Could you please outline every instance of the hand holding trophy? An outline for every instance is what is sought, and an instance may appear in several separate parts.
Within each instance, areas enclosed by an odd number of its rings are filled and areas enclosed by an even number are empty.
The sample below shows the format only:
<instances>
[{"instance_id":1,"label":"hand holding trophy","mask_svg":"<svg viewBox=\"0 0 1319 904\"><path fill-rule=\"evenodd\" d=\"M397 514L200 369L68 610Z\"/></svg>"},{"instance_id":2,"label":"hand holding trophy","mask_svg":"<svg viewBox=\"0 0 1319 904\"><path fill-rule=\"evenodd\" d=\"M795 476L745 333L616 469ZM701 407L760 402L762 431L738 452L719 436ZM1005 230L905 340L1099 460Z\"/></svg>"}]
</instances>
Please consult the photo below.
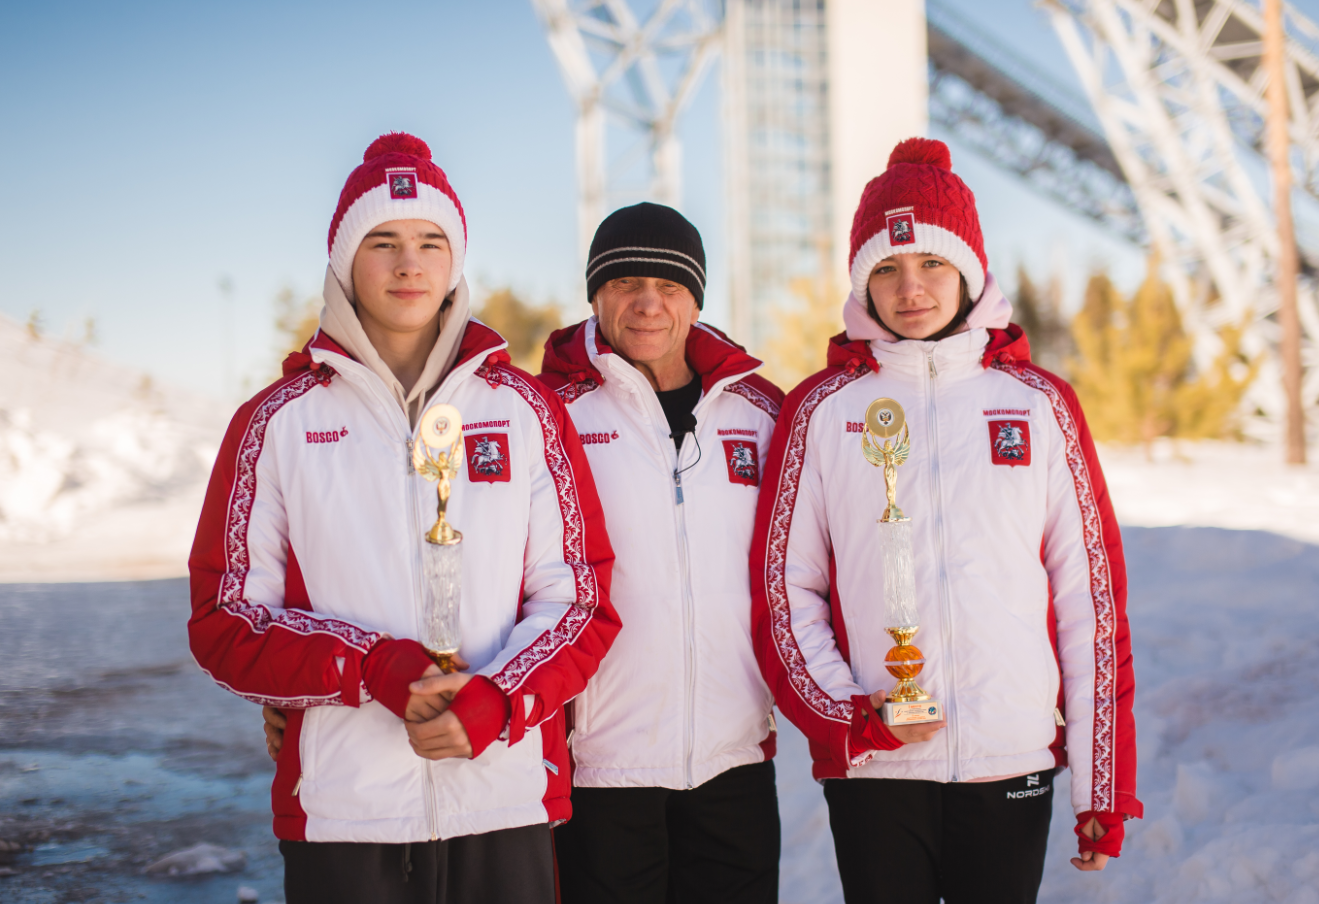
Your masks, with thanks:
<instances>
[{"instance_id":1,"label":"hand holding trophy","mask_svg":"<svg viewBox=\"0 0 1319 904\"><path fill-rule=\"evenodd\" d=\"M425 536L422 553L425 579L425 592L422 642L433 661L446 673L455 671L454 658L461 644L459 612L462 574L462 534L447 523L446 512L451 490L451 481L457 474L463 455L462 424L460 413L452 405L440 404L431 407L423 414L416 439L412 446L413 468L426 479L437 483L437 520Z\"/></svg>"},{"instance_id":2,"label":"hand holding trophy","mask_svg":"<svg viewBox=\"0 0 1319 904\"><path fill-rule=\"evenodd\" d=\"M910 450L910 440L903 407L893 399L881 398L871 403L866 412L862 451L870 464L883 468L887 505L878 523L884 574L885 629L897 643L886 655L886 670L899 681L884 703L882 717L889 726L939 721L943 718L942 707L914 682L925 662L923 655L911 642L919 627L919 615L915 604L912 524L895 502L897 469L907 460Z\"/></svg>"}]
</instances>

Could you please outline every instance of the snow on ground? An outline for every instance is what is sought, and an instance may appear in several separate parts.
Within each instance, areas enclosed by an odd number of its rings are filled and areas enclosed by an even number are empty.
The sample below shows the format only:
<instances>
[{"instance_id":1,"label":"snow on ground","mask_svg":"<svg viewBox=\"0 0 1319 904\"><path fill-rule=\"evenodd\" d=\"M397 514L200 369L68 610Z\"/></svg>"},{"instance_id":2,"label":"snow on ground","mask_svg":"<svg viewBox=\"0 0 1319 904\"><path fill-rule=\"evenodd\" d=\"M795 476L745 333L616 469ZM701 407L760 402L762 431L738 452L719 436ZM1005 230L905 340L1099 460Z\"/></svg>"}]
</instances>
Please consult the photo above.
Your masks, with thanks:
<instances>
[{"instance_id":1,"label":"snow on ground","mask_svg":"<svg viewBox=\"0 0 1319 904\"><path fill-rule=\"evenodd\" d=\"M1256 444L1212 442L1175 442L1164 440L1155 444L1149 459L1141 448L1100 447L1100 459L1121 525L1154 526L1186 525L1270 531L1319 544L1319 449L1310 449L1311 464L1305 467L1286 466L1280 448Z\"/></svg>"},{"instance_id":2,"label":"snow on ground","mask_svg":"<svg viewBox=\"0 0 1319 904\"><path fill-rule=\"evenodd\" d=\"M0 315L0 581L123 579L183 575L203 491L227 419L220 404L169 388L156 387L139 372L103 361L76 344L33 336L15 322Z\"/></svg>"},{"instance_id":3,"label":"snow on ground","mask_svg":"<svg viewBox=\"0 0 1319 904\"><path fill-rule=\"evenodd\" d=\"M0 856L0 899L23 904L63 900L234 901L239 884L256 888L266 902L280 898L280 859L269 829L269 762L264 759L259 708L217 688L193 663L186 647L187 587L183 580L98 584L0 584L0 840L21 843L21 853ZM1147 817L1128 823L1126 851L1102 873L1078 873L1067 863L1075 849L1066 772L1056 780L1055 816L1041 901L1140 904L1317 904L1319 891L1319 547L1262 531L1124 527L1131 588L1130 614L1136 667L1139 791ZM839 904L841 896L821 788L811 778L805 740L781 717L777 768L783 829L780 900L789 904ZM145 867L170 852L211 843L246 854L243 871L184 880L143 875Z\"/></svg>"}]
</instances>

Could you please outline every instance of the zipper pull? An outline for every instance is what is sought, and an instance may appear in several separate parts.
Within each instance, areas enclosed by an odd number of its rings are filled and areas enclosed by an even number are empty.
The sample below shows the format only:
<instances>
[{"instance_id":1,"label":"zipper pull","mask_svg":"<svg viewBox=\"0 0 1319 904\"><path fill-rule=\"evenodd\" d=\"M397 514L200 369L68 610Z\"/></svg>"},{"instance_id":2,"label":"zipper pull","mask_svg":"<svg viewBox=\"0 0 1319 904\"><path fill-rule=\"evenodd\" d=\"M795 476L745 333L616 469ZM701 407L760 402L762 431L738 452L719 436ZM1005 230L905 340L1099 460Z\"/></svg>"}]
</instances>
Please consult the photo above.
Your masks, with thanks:
<instances>
[{"instance_id":1,"label":"zipper pull","mask_svg":"<svg viewBox=\"0 0 1319 904\"><path fill-rule=\"evenodd\" d=\"M412 474L416 473L413 460L412 442L404 439L403 443L405 451L405 458L407 473Z\"/></svg>"},{"instance_id":2,"label":"zipper pull","mask_svg":"<svg viewBox=\"0 0 1319 904\"><path fill-rule=\"evenodd\" d=\"M934 362L932 353L927 356L928 368L930 377L933 378L937 377L937 370Z\"/></svg>"},{"instance_id":3,"label":"zipper pull","mask_svg":"<svg viewBox=\"0 0 1319 904\"><path fill-rule=\"evenodd\" d=\"M292 796L296 797L299 796L300 791L303 781L303 776L304 775L300 774L294 787L292 791Z\"/></svg>"},{"instance_id":4,"label":"zipper pull","mask_svg":"<svg viewBox=\"0 0 1319 904\"><path fill-rule=\"evenodd\" d=\"M673 475L675 483L675 487L676 505L683 505L683 492L681 482L681 472L675 468Z\"/></svg>"},{"instance_id":5,"label":"zipper pull","mask_svg":"<svg viewBox=\"0 0 1319 904\"><path fill-rule=\"evenodd\" d=\"M1054 712L1055 722L1058 727L1066 727L1066 722L1064 716L1059 708L1055 707Z\"/></svg>"}]
</instances>

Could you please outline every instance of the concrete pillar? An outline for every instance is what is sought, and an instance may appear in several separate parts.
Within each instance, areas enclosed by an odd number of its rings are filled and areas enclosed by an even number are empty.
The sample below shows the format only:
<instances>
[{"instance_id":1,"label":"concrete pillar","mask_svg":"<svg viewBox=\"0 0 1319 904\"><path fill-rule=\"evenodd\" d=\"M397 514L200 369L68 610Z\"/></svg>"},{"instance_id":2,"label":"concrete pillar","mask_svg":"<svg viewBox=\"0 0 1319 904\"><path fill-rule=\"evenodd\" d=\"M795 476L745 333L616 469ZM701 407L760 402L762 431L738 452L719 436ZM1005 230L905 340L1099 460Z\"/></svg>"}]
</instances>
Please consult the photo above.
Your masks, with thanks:
<instances>
[{"instance_id":1,"label":"concrete pillar","mask_svg":"<svg viewBox=\"0 0 1319 904\"><path fill-rule=\"evenodd\" d=\"M834 272L839 291L845 292L849 284L847 267L851 221L865 184L884 170L891 150L901 140L928 132L928 64L924 0L828 0L827 10Z\"/></svg>"}]
</instances>

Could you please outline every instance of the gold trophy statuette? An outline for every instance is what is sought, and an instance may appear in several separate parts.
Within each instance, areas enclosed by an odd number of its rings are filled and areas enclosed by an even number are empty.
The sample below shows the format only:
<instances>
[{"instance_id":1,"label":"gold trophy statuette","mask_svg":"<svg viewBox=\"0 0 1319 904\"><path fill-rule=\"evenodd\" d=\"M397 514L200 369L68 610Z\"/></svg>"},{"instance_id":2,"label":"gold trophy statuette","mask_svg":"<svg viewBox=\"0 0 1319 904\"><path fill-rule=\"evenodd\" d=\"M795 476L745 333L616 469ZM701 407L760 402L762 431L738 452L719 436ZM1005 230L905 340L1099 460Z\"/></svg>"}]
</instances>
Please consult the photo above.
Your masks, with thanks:
<instances>
[{"instance_id":1,"label":"gold trophy statuette","mask_svg":"<svg viewBox=\"0 0 1319 904\"><path fill-rule=\"evenodd\" d=\"M896 504L897 468L907 460L910 452L910 440L903 407L893 399L881 398L868 405L862 439L864 456L872 465L883 468L887 504L878 523L884 572L884 593L886 630L897 643L885 656L886 669L899 682L886 698L882 714L887 725L922 723L943 719L942 708L914 680L925 664L924 654L910 642L919 629L919 617L915 601L911 521Z\"/></svg>"},{"instance_id":2,"label":"gold trophy statuette","mask_svg":"<svg viewBox=\"0 0 1319 904\"><path fill-rule=\"evenodd\" d=\"M422 553L424 575L423 644L433 661L446 673L454 671L453 658L462 644L459 614L462 568L462 534L447 521L446 513L452 486L464 456L461 415L452 405L442 404L430 407L422 416L417 436L412 445L413 468L426 479L437 484L437 519L425 536Z\"/></svg>"}]
</instances>

